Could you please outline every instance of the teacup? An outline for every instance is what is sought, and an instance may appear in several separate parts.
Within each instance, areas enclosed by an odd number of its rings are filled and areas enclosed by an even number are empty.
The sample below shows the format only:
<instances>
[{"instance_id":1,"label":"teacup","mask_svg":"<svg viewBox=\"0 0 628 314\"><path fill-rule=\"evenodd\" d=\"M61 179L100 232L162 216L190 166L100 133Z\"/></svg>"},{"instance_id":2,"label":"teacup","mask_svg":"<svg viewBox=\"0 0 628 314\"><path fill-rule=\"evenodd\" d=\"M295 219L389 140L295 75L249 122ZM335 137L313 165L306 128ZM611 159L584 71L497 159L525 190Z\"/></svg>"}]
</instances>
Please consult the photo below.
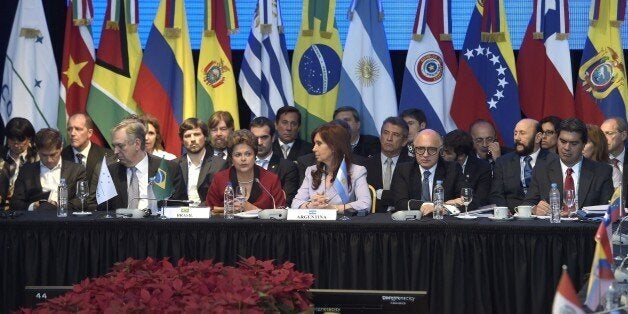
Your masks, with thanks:
<instances>
[{"instance_id":1,"label":"teacup","mask_svg":"<svg viewBox=\"0 0 628 314\"><path fill-rule=\"evenodd\" d=\"M507 219L509 214L509 210L508 207L494 207L494 219Z\"/></svg>"},{"instance_id":2,"label":"teacup","mask_svg":"<svg viewBox=\"0 0 628 314\"><path fill-rule=\"evenodd\" d=\"M532 214L532 207L534 206L525 205L521 205L514 208L516 212L518 217L523 218L530 218Z\"/></svg>"}]
</instances>

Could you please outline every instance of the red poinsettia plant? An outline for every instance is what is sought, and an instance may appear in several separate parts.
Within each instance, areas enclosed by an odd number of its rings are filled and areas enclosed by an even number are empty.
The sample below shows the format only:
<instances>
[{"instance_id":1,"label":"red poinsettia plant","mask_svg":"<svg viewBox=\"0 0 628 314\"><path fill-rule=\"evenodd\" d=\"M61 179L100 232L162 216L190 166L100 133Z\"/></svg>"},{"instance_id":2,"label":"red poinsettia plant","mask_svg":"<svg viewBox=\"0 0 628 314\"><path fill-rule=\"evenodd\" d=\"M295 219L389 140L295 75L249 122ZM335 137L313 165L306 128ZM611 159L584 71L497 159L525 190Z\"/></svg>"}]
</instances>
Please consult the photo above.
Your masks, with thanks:
<instances>
[{"instance_id":1,"label":"red poinsettia plant","mask_svg":"<svg viewBox=\"0 0 628 314\"><path fill-rule=\"evenodd\" d=\"M313 283L314 275L295 271L293 263L287 262L277 265L271 260L264 261L251 257L240 261L236 267L228 266L210 260L188 262L181 258L175 267L167 259L157 260L149 257L143 260L128 259L115 265L110 273L94 279L86 279L74 286L72 291L41 304L35 309L22 309L22 313L61 313L65 312L104 313L198 313L206 312L217 313L296 313L309 309L312 305L307 291Z\"/></svg>"}]
</instances>

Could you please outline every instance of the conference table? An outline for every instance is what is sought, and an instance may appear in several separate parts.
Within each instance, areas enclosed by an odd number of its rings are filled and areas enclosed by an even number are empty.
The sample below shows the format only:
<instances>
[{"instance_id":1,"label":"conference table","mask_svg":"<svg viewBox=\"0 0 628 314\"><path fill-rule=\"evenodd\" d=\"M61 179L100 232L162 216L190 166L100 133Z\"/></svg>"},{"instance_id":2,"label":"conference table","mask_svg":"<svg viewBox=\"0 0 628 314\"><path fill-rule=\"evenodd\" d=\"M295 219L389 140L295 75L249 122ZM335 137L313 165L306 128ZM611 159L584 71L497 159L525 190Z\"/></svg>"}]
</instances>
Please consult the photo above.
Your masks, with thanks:
<instances>
[{"instance_id":1,"label":"conference table","mask_svg":"<svg viewBox=\"0 0 628 314\"><path fill-rule=\"evenodd\" d=\"M428 292L430 311L434 313L549 313L562 266L566 264L577 290L584 284L590 269L595 244L593 239L598 223L575 221L552 224L542 219L499 221L483 218L468 220L447 217L443 220L395 221L387 214L375 214L344 221L299 221L244 219L226 220L220 217L205 219L160 219L151 217L140 219L105 219L100 212L90 216L57 218L53 212L34 211L1 216L0 221L1 310L5 312L21 305L24 299L24 287L28 285L71 285L89 277L96 277L107 273L112 265L129 257L141 259L147 257L196 260L207 259L233 264L243 256L294 262L298 270L315 274L315 288L401 290L423 290Z\"/></svg>"}]
</instances>

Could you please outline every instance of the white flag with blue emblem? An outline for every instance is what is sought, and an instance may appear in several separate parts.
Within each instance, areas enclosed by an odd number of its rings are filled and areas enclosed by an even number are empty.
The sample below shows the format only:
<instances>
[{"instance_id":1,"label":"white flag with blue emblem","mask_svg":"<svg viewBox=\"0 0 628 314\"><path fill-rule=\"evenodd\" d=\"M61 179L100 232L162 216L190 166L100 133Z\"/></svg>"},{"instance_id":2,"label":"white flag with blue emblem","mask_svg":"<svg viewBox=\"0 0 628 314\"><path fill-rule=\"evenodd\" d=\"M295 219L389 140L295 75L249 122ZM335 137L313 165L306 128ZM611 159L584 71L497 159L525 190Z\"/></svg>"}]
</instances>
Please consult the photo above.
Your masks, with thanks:
<instances>
[{"instance_id":1,"label":"white flag with blue emblem","mask_svg":"<svg viewBox=\"0 0 628 314\"><path fill-rule=\"evenodd\" d=\"M275 111L284 106L293 106L294 102L291 76L280 8L279 0L259 0L255 13L251 30L245 51L238 82L241 88L243 97L254 115L267 117L274 121Z\"/></svg>"},{"instance_id":2,"label":"white flag with blue emblem","mask_svg":"<svg viewBox=\"0 0 628 314\"><path fill-rule=\"evenodd\" d=\"M351 20L345 44L342 66L337 107L348 106L356 108L361 117L361 133L378 136L384 120L390 116L397 116L397 102L391 62L385 33L383 25L383 10L381 6L381 0L353 0L348 14Z\"/></svg>"},{"instance_id":3,"label":"white flag with blue emblem","mask_svg":"<svg viewBox=\"0 0 628 314\"><path fill-rule=\"evenodd\" d=\"M333 185L334 188L337 192L343 203L345 204L349 203L349 195L350 195L348 183L348 178L349 174L347 170L346 159L345 161L344 157L337 172Z\"/></svg>"},{"instance_id":4,"label":"white flag with blue emblem","mask_svg":"<svg viewBox=\"0 0 628 314\"><path fill-rule=\"evenodd\" d=\"M45 16L41 0L20 0L17 8L7 49L4 67L0 101L0 114L5 124L13 117L22 117L28 119L33 125L36 130L47 127L55 129L57 125L59 90L59 82L57 69Z\"/></svg>"},{"instance_id":5,"label":"white flag with blue emblem","mask_svg":"<svg viewBox=\"0 0 628 314\"><path fill-rule=\"evenodd\" d=\"M103 158L99 174L98 182L96 192L96 196L97 204L100 204L118 195L106 162L106 158L104 156Z\"/></svg>"}]
</instances>

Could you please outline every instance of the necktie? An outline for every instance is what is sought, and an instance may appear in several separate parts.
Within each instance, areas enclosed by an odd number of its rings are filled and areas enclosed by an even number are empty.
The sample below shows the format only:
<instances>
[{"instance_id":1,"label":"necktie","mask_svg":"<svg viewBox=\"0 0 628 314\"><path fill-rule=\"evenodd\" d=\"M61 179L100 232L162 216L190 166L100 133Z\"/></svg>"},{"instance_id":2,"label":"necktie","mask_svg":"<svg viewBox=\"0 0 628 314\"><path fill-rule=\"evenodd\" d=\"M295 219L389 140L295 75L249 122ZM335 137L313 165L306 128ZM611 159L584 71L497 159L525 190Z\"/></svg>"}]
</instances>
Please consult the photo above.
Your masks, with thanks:
<instances>
[{"instance_id":1,"label":"necktie","mask_svg":"<svg viewBox=\"0 0 628 314\"><path fill-rule=\"evenodd\" d=\"M619 164L619 160L616 158L614 158L610 161L612 161L613 169L613 176L612 174L613 184L615 188L621 186L622 182L622 174L620 169L618 165Z\"/></svg>"},{"instance_id":2,"label":"necktie","mask_svg":"<svg viewBox=\"0 0 628 314\"><path fill-rule=\"evenodd\" d=\"M431 199L430 187L429 185L430 181L429 176L430 178L431 172L427 170L423 172L422 189L422 200L430 203Z\"/></svg>"},{"instance_id":3,"label":"necktie","mask_svg":"<svg viewBox=\"0 0 628 314\"><path fill-rule=\"evenodd\" d=\"M78 163L84 166L85 166L84 162L84 158L85 156L83 154L79 153L76 154L76 158L78 162Z\"/></svg>"},{"instance_id":4,"label":"necktie","mask_svg":"<svg viewBox=\"0 0 628 314\"><path fill-rule=\"evenodd\" d=\"M217 156L222 159L226 159L224 157L225 155L223 151L217 151L216 156Z\"/></svg>"},{"instance_id":5,"label":"necktie","mask_svg":"<svg viewBox=\"0 0 628 314\"><path fill-rule=\"evenodd\" d=\"M392 167L393 161L391 158L387 158L384 163L385 167L383 175L383 189L386 190L390 190L390 186L392 177Z\"/></svg>"},{"instance_id":6,"label":"necktie","mask_svg":"<svg viewBox=\"0 0 628 314\"><path fill-rule=\"evenodd\" d=\"M129 183L128 194L128 208L136 208L138 207L139 199L139 183L137 175L137 168L132 166L131 171L131 178Z\"/></svg>"},{"instance_id":7,"label":"necktie","mask_svg":"<svg viewBox=\"0 0 628 314\"><path fill-rule=\"evenodd\" d=\"M532 157L530 156L525 156L524 159L524 164L525 162L524 169L524 191L525 189L527 194L527 189L530 185L530 183L532 176L532 168L531 163Z\"/></svg>"},{"instance_id":8,"label":"necktie","mask_svg":"<svg viewBox=\"0 0 628 314\"><path fill-rule=\"evenodd\" d=\"M576 196L577 195L577 191L575 191L575 184L572 176L573 172L573 168L568 168L566 171L566 176L564 181L563 190L574 190ZM569 208L564 203L563 207L563 211L569 211Z\"/></svg>"},{"instance_id":9,"label":"necktie","mask_svg":"<svg viewBox=\"0 0 628 314\"><path fill-rule=\"evenodd\" d=\"M281 147L284 159L287 159L289 151L290 148L288 144L282 144Z\"/></svg>"}]
</instances>

